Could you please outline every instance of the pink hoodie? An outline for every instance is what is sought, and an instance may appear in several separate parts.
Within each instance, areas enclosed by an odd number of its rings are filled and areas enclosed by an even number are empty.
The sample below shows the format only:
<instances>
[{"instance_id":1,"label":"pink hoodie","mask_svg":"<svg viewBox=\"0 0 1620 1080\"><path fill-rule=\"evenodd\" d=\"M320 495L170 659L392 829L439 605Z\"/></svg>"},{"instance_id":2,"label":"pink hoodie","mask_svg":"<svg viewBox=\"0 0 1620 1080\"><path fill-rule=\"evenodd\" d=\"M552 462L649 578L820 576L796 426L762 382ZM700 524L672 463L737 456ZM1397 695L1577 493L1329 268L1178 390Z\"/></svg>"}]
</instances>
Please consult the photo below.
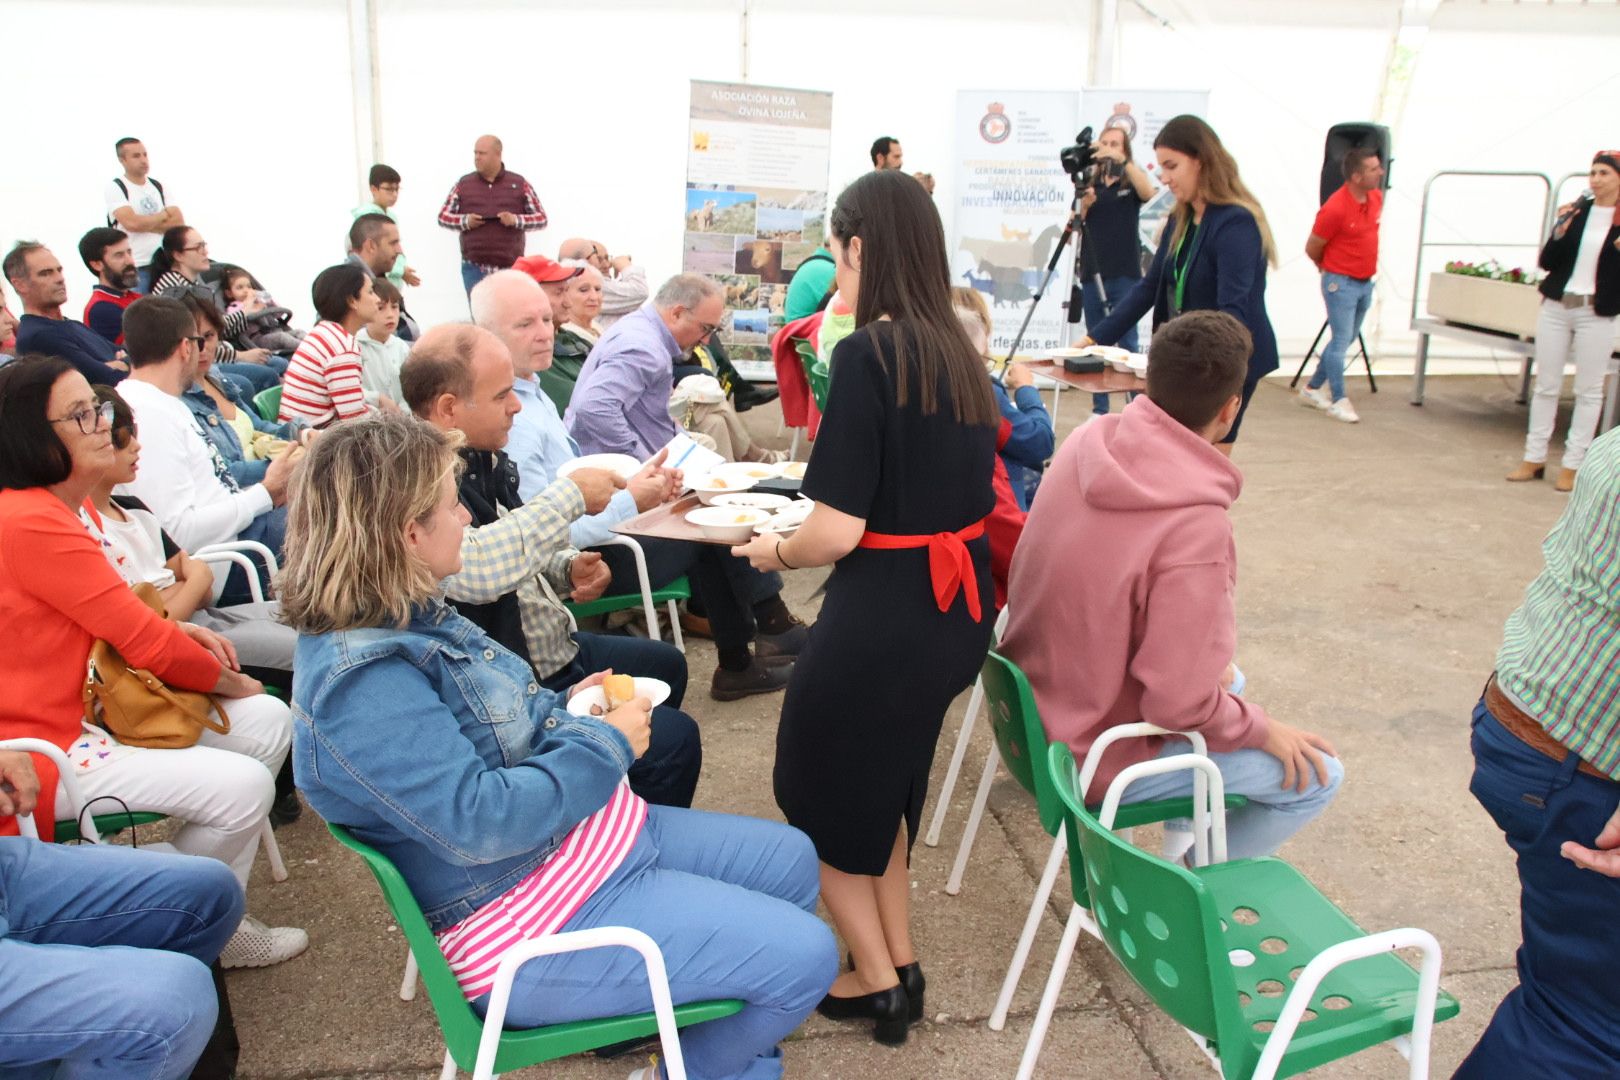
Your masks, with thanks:
<instances>
[{"instance_id":1,"label":"pink hoodie","mask_svg":"<svg viewBox=\"0 0 1620 1080\"><path fill-rule=\"evenodd\" d=\"M1270 722L1261 708L1218 687L1226 665L1234 658L1236 555L1228 509L1241 491L1241 473L1226 457L1142 394L1118 414L1097 419L1064 441L1046 473L1011 565L1010 621L1001 651L1027 673L1049 738L1067 742L1080 762L1103 729L1144 720L1166 728L1201 731L1212 752L1261 747ZM1109 750L1086 798L1100 802L1113 778L1127 766L1156 756L1163 738L1126 740Z\"/></svg>"}]
</instances>

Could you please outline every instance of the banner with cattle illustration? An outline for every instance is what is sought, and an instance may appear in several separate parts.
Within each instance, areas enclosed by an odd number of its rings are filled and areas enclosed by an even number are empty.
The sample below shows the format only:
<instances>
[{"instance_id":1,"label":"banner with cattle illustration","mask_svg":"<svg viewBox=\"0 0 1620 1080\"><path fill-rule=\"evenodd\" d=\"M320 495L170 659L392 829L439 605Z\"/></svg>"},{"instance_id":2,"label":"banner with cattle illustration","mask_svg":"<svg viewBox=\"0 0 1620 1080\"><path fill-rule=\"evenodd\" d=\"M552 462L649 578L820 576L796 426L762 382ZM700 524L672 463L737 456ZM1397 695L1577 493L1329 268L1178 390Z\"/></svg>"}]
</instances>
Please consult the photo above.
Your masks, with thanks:
<instances>
[{"instance_id":1,"label":"banner with cattle illustration","mask_svg":"<svg viewBox=\"0 0 1620 1080\"><path fill-rule=\"evenodd\" d=\"M719 336L739 372L749 379L775 380L769 349L770 336L782 324L787 285L799 263L822 246L826 223L832 95L826 92L692 80L682 270L713 276L726 290L726 313Z\"/></svg>"},{"instance_id":2,"label":"banner with cattle illustration","mask_svg":"<svg viewBox=\"0 0 1620 1080\"><path fill-rule=\"evenodd\" d=\"M1079 96L1072 91L959 91L956 114L956 191L951 246L953 284L970 286L984 294L993 314L990 350L999 358L1010 348L1066 223L1074 189L1058 160L1060 149L1071 144L1078 129ZM1026 358L1068 343L1065 306L1069 294L1070 260L1062 259L1017 351Z\"/></svg>"}]
</instances>

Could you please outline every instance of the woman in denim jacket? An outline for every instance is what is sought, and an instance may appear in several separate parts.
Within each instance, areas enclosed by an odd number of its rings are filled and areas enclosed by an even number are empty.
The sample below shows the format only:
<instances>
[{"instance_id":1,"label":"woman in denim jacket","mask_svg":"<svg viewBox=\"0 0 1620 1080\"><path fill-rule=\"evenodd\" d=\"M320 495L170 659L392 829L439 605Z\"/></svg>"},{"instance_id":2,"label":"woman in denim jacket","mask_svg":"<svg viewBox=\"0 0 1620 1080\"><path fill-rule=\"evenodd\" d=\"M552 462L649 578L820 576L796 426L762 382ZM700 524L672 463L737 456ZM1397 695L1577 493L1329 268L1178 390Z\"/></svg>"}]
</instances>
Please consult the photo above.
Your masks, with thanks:
<instances>
[{"instance_id":1,"label":"woman in denim jacket","mask_svg":"<svg viewBox=\"0 0 1620 1080\"><path fill-rule=\"evenodd\" d=\"M457 500L455 438L408 416L376 416L335 426L313 445L290 502L286 566L278 583L284 620L300 630L294 698L294 764L299 786L315 810L383 852L403 874L475 1009L482 1013L501 950L523 938L609 925L633 926L655 938L663 952L675 1002L734 997L747 1003L737 1015L687 1028L681 1041L693 1080L770 1080L783 1074L778 1041L795 1028L829 988L838 966L833 937L815 914L819 875L814 851L804 834L780 823L648 805L630 792L624 773L648 742L650 705L644 697L600 717L569 714L562 698L540 687L528 665L442 602L438 583L458 570L466 513ZM646 1010L649 998L642 966L629 950L594 950L532 960L517 973L507 1024L523 1028ZM656 1064L631 1076L655 1080L663 1075Z\"/></svg>"},{"instance_id":2,"label":"woman in denim jacket","mask_svg":"<svg viewBox=\"0 0 1620 1080\"><path fill-rule=\"evenodd\" d=\"M213 350L223 332L223 323L216 308L188 293L181 299L196 320L198 334L203 340L199 348L199 368L196 382L180 396L196 419L201 431L221 456L239 486L246 487L262 482L269 465L269 458L250 455L242 440L245 432L262 432L287 441L300 438L299 424L264 421L241 390L245 382L213 368ZM227 417L221 402L228 402L241 421Z\"/></svg>"}]
</instances>

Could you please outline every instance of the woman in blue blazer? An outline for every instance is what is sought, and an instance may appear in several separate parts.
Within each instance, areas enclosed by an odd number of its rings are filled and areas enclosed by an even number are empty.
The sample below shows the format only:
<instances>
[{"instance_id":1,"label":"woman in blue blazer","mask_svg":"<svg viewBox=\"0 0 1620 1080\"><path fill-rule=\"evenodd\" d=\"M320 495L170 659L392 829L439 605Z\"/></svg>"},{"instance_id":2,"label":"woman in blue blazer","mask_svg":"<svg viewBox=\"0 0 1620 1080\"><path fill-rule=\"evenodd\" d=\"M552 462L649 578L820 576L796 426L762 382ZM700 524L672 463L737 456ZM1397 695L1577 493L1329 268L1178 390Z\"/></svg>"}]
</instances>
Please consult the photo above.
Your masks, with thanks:
<instances>
[{"instance_id":1,"label":"woman in blue blazer","mask_svg":"<svg viewBox=\"0 0 1620 1080\"><path fill-rule=\"evenodd\" d=\"M1276 263L1275 246L1262 208L1240 178L1236 164L1208 124L1198 117L1183 114L1169 121L1154 140L1161 178L1177 200L1147 274L1079 344L1113 344L1152 309L1154 329L1183 311L1199 309L1221 310L1237 318L1250 332L1253 344L1239 415L1219 448L1229 455L1257 381L1279 366L1277 343L1264 303L1267 265Z\"/></svg>"}]
</instances>

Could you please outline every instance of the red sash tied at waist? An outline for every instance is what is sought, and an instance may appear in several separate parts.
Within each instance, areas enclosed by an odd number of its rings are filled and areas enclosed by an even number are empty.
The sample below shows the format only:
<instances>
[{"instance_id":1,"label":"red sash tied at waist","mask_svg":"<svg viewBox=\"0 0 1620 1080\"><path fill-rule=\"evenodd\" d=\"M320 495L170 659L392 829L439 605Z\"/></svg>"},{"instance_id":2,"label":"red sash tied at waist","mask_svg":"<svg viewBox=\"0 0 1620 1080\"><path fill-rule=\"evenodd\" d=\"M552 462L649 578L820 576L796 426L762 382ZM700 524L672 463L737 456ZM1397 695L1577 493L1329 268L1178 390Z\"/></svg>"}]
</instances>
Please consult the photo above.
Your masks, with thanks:
<instances>
[{"instance_id":1,"label":"red sash tied at waist","mask_svg":"<svg viewBox=\"0 0 1620 1080\"><path fill-rule=\"evenodd\" d=\"M986 518L955 532L942 532L929 535L900 535L865 531L857 547L880 550L900 550L928 547L931 583L938 608L942 613L948 611L958 592L964 593L969 613L976 623L983 620L975 567L966 543L984 536L986 529Z\"/></svg>"}]
</instances>

